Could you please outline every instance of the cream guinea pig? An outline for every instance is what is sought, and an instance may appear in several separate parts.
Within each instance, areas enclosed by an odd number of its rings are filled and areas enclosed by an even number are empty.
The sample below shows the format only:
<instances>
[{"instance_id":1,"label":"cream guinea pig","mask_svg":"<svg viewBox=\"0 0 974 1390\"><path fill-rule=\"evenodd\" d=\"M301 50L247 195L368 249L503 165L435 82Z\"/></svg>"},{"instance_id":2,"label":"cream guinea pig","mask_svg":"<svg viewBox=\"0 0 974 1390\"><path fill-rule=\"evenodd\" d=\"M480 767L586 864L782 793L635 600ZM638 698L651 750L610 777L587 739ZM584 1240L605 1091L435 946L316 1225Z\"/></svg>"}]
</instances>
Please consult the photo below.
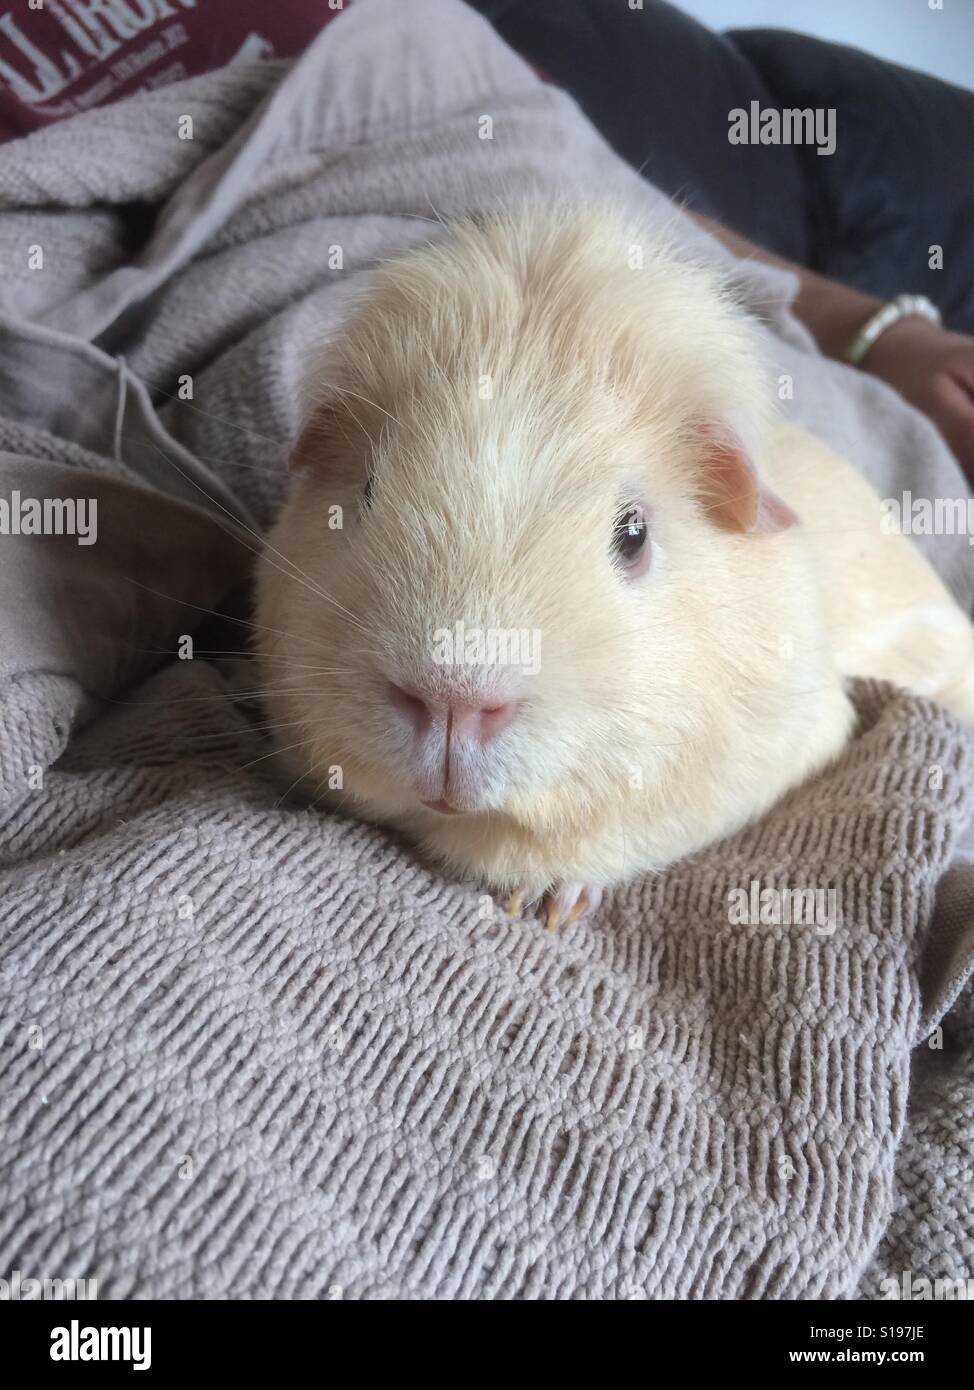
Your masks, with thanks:
<instances>
[{"instance_id":1,"label":"cream guinea pig","mask_svg":"<svg viewBox=\"0 0 974 1390\"><path fill-rule=\"evenodd\" d=\"M541 901L549 927L596 907L604 888L663 867L748 823L841 752L854 723L843 680L854 673L889 678L942 700L974 724L974 633L918 550L880 527L879 499L850 466L805 432L778 424L759 334L711 267L680 255L617 209L536 202L446 227L440 239L377 268L335 346L313 368L306 424L292 454L292 489L259 563L257 633L262 685L287 778L298 790L403 830L449 871L485 882L515 910ZM337 766L342 790L326 790Z\"/></svg>"}]
</instances>

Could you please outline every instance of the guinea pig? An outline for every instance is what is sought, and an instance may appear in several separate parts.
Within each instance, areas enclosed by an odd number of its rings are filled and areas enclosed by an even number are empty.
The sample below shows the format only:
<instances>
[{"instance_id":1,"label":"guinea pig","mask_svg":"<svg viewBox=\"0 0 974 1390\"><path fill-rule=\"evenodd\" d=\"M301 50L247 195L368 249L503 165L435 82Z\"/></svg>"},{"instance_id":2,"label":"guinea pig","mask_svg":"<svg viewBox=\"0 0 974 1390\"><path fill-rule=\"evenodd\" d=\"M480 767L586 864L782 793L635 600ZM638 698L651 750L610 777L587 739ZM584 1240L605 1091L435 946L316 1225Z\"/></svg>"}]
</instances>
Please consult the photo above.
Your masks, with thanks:
<instances>
[{"instance_id":1,"label":"guinea pig","mask_svg":"<svg viewBox=\"0 0 974 1390\"><path fill-rule=\"evenodd\" d=\"M665 866L748 823L841 752L854 724L843 678L856 673L902 680L974 717L974 633L918 551L879 527L879 500L850 467L806 433L779 425L759 334L712 266L683 257L617 209L536 202L446 226L440 239L379 266L335 345L313 369L306 423L292 452L292 489L259 562L256 640L266 705L287 774L301 789L406 832L450 872L484 881L515 911L540 902L549 927L593 909L606 888Z\"/></svg>"}]
</instances>

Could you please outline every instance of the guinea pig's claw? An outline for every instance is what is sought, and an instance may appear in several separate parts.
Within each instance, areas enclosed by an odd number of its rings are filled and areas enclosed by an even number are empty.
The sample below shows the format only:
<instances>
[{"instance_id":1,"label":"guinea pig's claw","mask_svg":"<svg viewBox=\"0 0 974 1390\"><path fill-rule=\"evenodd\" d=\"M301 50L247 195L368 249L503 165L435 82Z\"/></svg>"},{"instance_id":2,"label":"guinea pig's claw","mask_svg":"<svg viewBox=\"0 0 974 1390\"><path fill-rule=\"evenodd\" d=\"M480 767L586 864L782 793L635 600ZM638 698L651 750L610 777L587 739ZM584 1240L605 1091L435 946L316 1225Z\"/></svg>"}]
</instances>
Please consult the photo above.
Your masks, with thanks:
<instances>
[{"instance_id":1,"label":"guinea pig's claw","mask_svg":"<svg viewBox=\"0 0 974 1390\"><path fill-rule=\"evenodd\" d=\"M507 914L516 918L520 918L523 912L526 894L526 889L522 888L512 893L503 905L503 909Z\"/></svg>"},{"instance_id":2,"label":"guinea pig's claw","mask_svg":"<svg viewBox=\"0 0 974 1390\"><path fill-rule=\"evenodd\" d=\"M557 931L562 923L562 910L556 899L546 896L543 905L544 924L547 931Z\"/></svg>"},{"instance_id":3,"label":"guinea pig's claw","mask_svg":"<svg viewBox=\"0 0 974 1390\"><path fill-rule=\"evenodd\" d=\"M555 931L576 921L595 911L601 902L602 888L580 883L565 883L547 890L540 899L541 914L546 930ZM522 886L514 892L503 902L503 909L508 915L520 919L529 908L534 915L539 903L538 894Z\"/></svg>"},{"instance_id":4,"label":"guinea pig's claw","mask_svg":"<svg viewBox=\"0 0 974 1390\"><path fill-rule=\"evenodd\" d=\"M601 901L602 891L600 887L578 883L568 883L548 890L542 901L545 929L551 931L557 930L563 925L567 926L596 910Z\"/></svg>"}]
</instances>

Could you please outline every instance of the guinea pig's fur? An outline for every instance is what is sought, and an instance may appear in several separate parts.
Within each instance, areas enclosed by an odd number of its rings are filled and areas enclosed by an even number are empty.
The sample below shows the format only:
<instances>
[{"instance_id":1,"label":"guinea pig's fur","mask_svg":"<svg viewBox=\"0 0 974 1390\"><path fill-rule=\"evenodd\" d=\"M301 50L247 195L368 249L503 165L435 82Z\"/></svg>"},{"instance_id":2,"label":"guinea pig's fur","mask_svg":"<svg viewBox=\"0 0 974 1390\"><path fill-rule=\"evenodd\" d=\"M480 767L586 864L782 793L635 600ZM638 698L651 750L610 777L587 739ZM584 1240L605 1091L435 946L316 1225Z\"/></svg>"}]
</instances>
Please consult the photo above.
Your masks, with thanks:
<instances>
[{"instance_id":1,"label":"guinea pig's fur","mask_svg":"<svg viewBox=\"0 0 974 1390\"><path fill-rule=\"evenodd\" d=\"M436 242L380 266L336 345L315 367L307 424L294 450L292 490L260 562L257 637L266 704L288 773L304 791L406 831L449 869L504 891L559 894L564 908L595 902L601 888L663 867L754 819L840 752L854 723L842 675L885 674L881 642L845 661L842 592L857 581L827 557L829 522L806 524L822 456L831 461L833 493L851 469L799 431L780 431L756 330L712 269L685 259L616 210L537 203L449 226ZM515 717L487 743L416 736L390 698L391 685L450 701L503 702ZM534 674L492 660L451 666L433 661L434 646L460 622L466 630L540 633L540 661ZM970 651L957 669L965 712L974 711L970 627L914 551L924 601L941 605ZM614 544L620 517L636 504L647 518L646 572L626 571ZM880 536L874 494L853 474L859 517ZM890 602L872 593L858 609L862 622L890 619ZM888 576L879 560L872 586L884 590Z\"/></svg>"}]
</instances>

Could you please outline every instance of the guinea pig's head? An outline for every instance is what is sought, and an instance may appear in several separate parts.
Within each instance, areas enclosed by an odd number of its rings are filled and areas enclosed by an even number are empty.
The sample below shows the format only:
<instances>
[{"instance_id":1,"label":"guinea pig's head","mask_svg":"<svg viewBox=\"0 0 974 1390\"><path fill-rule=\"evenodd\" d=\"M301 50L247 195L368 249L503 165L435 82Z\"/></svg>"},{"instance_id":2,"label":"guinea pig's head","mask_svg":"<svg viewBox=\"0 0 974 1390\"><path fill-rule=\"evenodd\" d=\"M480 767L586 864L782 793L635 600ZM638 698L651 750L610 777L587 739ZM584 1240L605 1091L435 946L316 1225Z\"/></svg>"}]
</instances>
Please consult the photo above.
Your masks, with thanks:
<instances>
[{"instance_id":1,"label":"guinea pig's head","mask_svg":"<svg viewBox=\"0 0 974 1390\"><path fill-rule=\"evenodd\" d=\"M649 794L691 767L687 749L717 735L716 660L744 668L738 577L747 573L755 536L789 526L788 508L761 489L755 464L769 428L769 395L751 329L709 270L685 262L614 214L536 207L454 226L440 241L380 267L334 348L316 368L306 426L294 450L292 491L261 562L259 635L269 707L290 764L310 792L333 786L373 815L504 816L529 827L553 823L568 805L580 819L604 814L606 803Z\"/></svg>"}]
</instances>

